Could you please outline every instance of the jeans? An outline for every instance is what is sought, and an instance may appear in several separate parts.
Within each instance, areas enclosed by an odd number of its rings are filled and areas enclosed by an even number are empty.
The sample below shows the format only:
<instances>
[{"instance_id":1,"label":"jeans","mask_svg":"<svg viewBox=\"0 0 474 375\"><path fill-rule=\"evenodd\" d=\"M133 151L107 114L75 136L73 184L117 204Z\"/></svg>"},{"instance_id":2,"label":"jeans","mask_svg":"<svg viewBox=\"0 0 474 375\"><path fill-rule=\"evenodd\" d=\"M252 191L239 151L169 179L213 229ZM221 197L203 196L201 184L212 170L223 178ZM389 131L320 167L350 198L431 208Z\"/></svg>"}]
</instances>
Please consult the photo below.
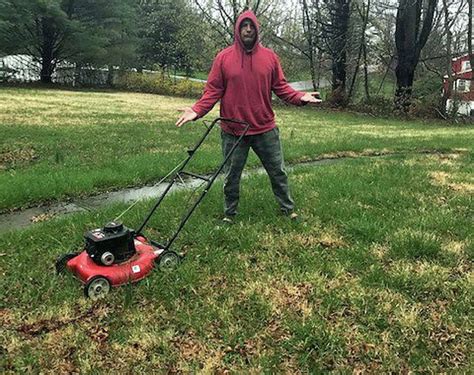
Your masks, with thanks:
<instances>
[{"instance_id":1,"label":"jeans","mask_svg":"<svg viewBox=\"0 0 474 375\"><path fill-rule=\"evenodd\" d=\"M227 216L233 216L237 214L237 208L239 200L239 191L241 175L247 160L248 155L250 148L256 153L267 173L269 177L274 195L283 213L287 214L294 210L294 202L290 195L287 175L284 169L284 163L278 127L262 134L244 136L242 140L224 167L225 178L224 183L224 214ZM224 157L228 154L239 137L221 131L222 149Z\"/></svg>"}]
</instances>

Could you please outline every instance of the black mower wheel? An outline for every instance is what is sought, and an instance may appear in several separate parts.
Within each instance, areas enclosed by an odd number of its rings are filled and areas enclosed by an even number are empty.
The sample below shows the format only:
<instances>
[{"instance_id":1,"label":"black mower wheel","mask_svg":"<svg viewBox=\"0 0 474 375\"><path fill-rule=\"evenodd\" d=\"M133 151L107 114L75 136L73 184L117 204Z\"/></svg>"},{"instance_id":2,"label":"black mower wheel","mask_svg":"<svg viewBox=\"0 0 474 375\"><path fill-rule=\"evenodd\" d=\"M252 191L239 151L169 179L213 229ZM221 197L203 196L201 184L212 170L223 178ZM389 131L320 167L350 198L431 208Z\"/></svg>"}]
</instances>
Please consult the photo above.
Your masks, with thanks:
<instances>
[{"instance_id":1,"label":"black mower wheel","mask_svg":"<svg viewBox=\"0 0 474 375\"><path fill-rule=\"evenodd\" d=\"M86 297L92 300L97 300L105 297L109 292L111 287L108 279L102 276L96 276L87 282L84 288L84 293Z\"/></svg>"},{"instance_id":2,"label":"black mower wheel","mask_svg":"<svg viewBox=\"0 0 474 375\"><path fill-rule=\"evenodd\" d=\"M180 262L180 258L178 254L173 251L167 251L163 253L162 253L160 257L159 256L158 264L161 271L171 271L175 269L179 263Z\"/></svg>"},{"instance_id":3,"label":"black mower wheel","mask_svg":"<svg viewBox=\"0 0 474 375\"><path fill-rule=\"evenodd\" d=\"M67 262L80 254L76 252L74 253L67 253L59 256L56 261L55 264L56 272L59 276L59 274L63 274L66 269Z\"/></svg>"}]
</instances>

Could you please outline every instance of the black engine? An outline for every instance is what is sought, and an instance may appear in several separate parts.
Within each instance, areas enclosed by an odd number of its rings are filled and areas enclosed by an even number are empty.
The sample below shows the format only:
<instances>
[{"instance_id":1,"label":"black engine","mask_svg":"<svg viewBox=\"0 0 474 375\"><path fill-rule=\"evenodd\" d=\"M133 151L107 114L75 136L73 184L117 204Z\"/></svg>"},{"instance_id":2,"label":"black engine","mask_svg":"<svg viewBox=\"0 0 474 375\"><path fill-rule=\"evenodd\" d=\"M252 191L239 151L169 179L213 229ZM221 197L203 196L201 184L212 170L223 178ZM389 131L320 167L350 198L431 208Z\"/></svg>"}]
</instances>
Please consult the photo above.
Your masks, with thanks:
<instances>
[{"instance_id":1,"label":"black engine","mask_svg":"<svg viewBox=\"0 0 474 375\"><path fill-rule=\"evenodd\" d=\"M132 257L136 252L134 244L134 231L126 227L122 223L116 222L109 222L101 229L96 229L89 231L85 234L86 248L87 253L96 264L101 265L109 266L113 264L121 263Z\"/></svg>"}]
</instances>

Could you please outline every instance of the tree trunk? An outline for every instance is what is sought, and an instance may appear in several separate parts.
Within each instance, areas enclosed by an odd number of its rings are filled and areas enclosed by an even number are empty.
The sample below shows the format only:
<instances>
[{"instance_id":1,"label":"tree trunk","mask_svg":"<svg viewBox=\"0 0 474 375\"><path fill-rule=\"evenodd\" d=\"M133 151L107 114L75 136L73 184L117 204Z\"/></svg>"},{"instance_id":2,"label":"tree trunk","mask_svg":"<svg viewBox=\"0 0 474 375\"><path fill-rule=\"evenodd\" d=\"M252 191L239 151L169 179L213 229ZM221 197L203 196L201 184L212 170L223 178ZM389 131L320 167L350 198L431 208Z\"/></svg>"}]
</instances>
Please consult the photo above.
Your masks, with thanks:
<instances>
[{"instance_id":1,"label":"tree trunk","mask_svg":"<svg viewBox=\"0 0 474 375\"><path fill-rule=\"evenodd\" d=\"M106 82L107 86L112 87L114 86L114 68L112 64L109 64L108 67L107 77L107 81Z\"/></svg>"},{"instance_id":2,"label":"tree trunk","mask_svg":"<svg viewBox=\"0 0 474 375\"><path fill-rule=\"evenodd\" d=\"M408 113L412 98L412 89L414 77L415 68L413 56L407 55L399 55L396 70L397 86L395 94L395 108L403 113Z\"/></svg>"},{"instance_id":3,"label":"tree trunk","mask_svg":"<svg viewBox=\"0 0 474 375\"><path fill-rule=\"evenodd\" d=\"M443 0L444 24L446 39L446 49L445 72L447 76L447 80L446 89L442 98L441 105L443 113L446 114L447 110L447 101L451 96L453 80L452 61L452 34L450 29L449 18L449 8L445 0Z\"/></svg>"},{"instance_id":4,"label":"tree trunk","mask_svg":"<svg viewBox=\"0 0 474 375\"><path fill-rule=\"evenodd\" d=\"M312 85L314 90L318 90L318 85L316 81L315 54L315 44L314 38L316 37L314 34L313 25L310 14L309 8L306 0L302 0L303 20L303 29L305 32L308 45L308 54L307 54L309 61L310 65Z\"/></svg>"},{"instance_id":5,"label":"tree trunk","mask_svg":"<svg viewBox=\"0 0 474 375\"><path fill-rule=\"evenodd\" d=\"M332 62L332 86L331 101L334 106L344 106L347 104L346 85L346 64L347 38L350 16L350 0L335 0L330 11L331 17L331 29L329 35L331 48Z\"/></svg>"},{"instance_id":6,"label":"tree trunk","mask_svg":"<svg viewBox=\"0 0 474 375\"><path fill-rule=\"evenodd\" d=\"M364 84L366 99L367 101L370 100L369 86L368 71L367 52L367 48L365 43L364 45L363 51L364 63Z\"/></svg>"},{"instance_id":7,"label":"tree trunk","mask_svg":"<svg viewBox=\"0 0 474 375\"><path fill-rule=\"evenodd\" d=\"M56 34L54 26L54 20L49 17L43 17L38 20L41 26L42 39L41 52L41 66L40 79L42 83L46 83L48 84L52 82L52 75L55 69L54 47Z\"/></svg>"},{"instance_id":8,"label":"tree trunk","mask_svg":"<svg viewBox=\"0 0 474 375\"><path fill-rule=\"evenodd\" d=\"M469 5L468 13L469 17L468 18L468 50L472 72L474 72L474 56L472 46L472 41L473 35L472 37L473 23L472 25L473 17L473 0L468 0L468 7ZM471 88L473 83L474 78L474 74L471 74Z\"/></svg>"},{"instance_id":9,"label":"tree trunk","mask_svg":"<svg viewBox=\"0 0 474 375\"><path fill-rule=\"evenodd\" d=\"M411 104L412 90L415 70L418 63L421 51L425 44L431 31L433 21L433 17L436 6L436 0L428 0L428 7L424 13L424 18L421 22L423 0L399 0L399 4L397 12L396 23L395 38L398 60L396 69L397 87L395 94L395 109L403 113L407 113Z\"/></svg>"},{"instance_id":10,"label":"tree trunk","mask_svg":"<svg viewBox=\"0 0 474 375\"><path fill-rule=\"evenodd\" d=\"M370 0L368 0L367 7L366 9L364 5L366 4L362 3L362 11L357 4L356 6L363 23L361 31L361 39L359 47L358 55L356 64L352 80L350 86L348 96L349 101L353 92L358 73L359 73L360 61L363 55L365 59L366 57L366 44L365 35L368 19L370 8ZM366 59L364 61L364 68L366 68Z\"/></svg>"}]
</instances>

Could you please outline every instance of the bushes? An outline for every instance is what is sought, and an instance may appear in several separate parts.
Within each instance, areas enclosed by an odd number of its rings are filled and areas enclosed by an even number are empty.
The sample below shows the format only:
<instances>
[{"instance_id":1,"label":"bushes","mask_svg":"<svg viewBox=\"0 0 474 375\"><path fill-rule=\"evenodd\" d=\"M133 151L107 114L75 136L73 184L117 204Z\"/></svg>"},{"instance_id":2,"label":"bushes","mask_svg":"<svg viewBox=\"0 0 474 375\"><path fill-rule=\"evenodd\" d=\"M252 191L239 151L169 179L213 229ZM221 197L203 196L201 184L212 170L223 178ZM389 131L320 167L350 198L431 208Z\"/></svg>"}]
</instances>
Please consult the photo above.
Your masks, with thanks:
<instances>
[{"instance_id":1,"label":"bushes","mask_svg":"<svg viewBox=\"0 0 474 375\"><path fill-rule=\"evenodd\" d=\"M194 98L200 98L204 88L204 83L188 80L190 79L177 79L175 80L164 74L156 73L123 72L119 76L115 84L116 88L132 91L185 97Z\"/></svg>"},{"instance_id":2,"label":"bushes","mask_svg":"<svg viewBox=\"0 0 474 375\"><path fill-rule=\"evenodd\" d=\"M352 103L347 107L350 109L358 112L367 113L379 117L389 117L393 116L397 117L422 118L426 119L441 118L442 109L441 106L441 98L438 92L433 93L435 94L422 96L414 96L411 98L407 113L400 113L394 110L394 99L382 96L374 96L367 100L367 99Z\"/></svg>"},{"instance_id":3,"label":"bushes","mask_svg":"<svg viewBox=\"0 0 474 375\"><path fill-rule=\"evenodd\" d=\"M356 103L351 104L350 108L358 112L368 113L369 114L383 117L388 115L392 115L393 111L393 99L382 96L373 96L368 99L362 100Z\"/></svg>"}]
</instances>

